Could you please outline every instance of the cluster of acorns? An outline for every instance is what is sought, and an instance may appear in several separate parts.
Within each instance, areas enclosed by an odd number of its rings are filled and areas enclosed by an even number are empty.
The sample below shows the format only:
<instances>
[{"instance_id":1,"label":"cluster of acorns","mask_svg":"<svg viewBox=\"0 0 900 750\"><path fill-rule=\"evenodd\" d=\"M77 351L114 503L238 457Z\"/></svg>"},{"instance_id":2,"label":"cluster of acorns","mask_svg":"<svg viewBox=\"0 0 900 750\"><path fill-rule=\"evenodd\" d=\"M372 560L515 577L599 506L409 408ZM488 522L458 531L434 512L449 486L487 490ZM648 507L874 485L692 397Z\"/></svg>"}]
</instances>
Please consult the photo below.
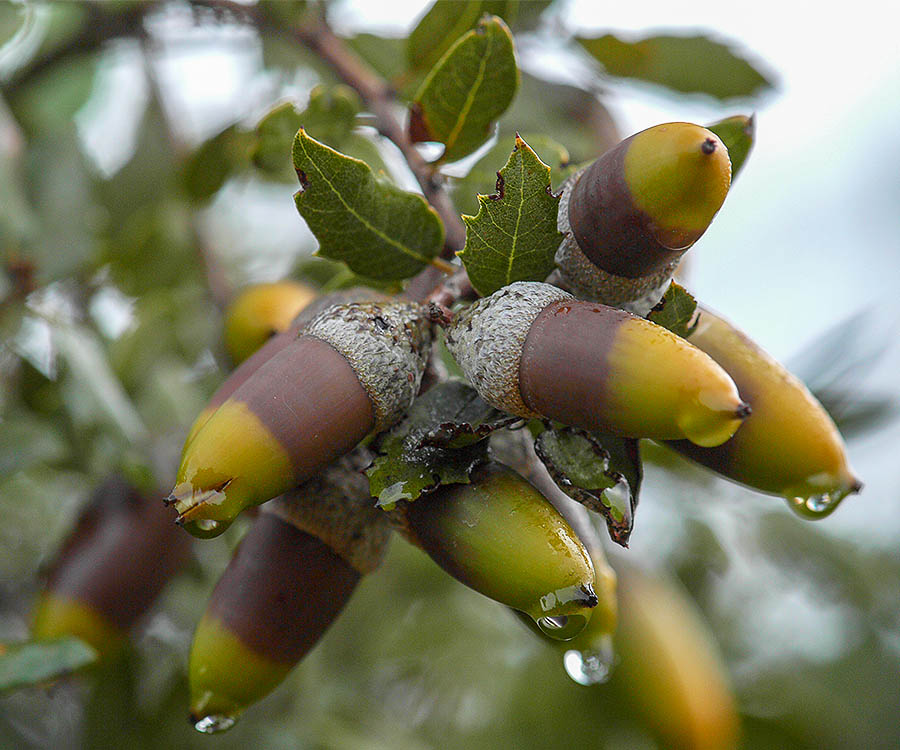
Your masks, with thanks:
<instances>
[{"instance_id":1,"label":"cluster of acorns","mask_svg":"<svg viewBox=\"0 0 900 750\"><path fill-rule=\"evenodd\" d=\"M548 635L561 639L607 637L615 627L615 577L598 546L581 537L553 504L518 472L491 459L474 470L469 484L445 485L388 513L375 507L362 471L368 462L365 440L400 421L419 393L436 331L427 305L357 288L313 299L306 288L288 283L260 287L238 300L226 323L226 341L239 364L189 431L172 495L179 523L197 537L216 537L244 510L265 503L212 596L195 635L190 661L193 721L202 732L227 728L246 707L273 689L316 642L341 609L361 576L380 564L393 526L466 585L529 616ZM549 283L518 281L454 313L443 334L446 346L483 400L506 413L627 437L660 440L722 475L759 491L780 495L811 515L822 515L861 486L849 469L841 436L822 407L798 380L726 321L701 306L698 323L686 340L645 318L667 289L683 253L704 233L729 191L733 168L726 147L711 130L685 123L668 123L631 136L565 181L558 222L565 235Z\"/></svg>"}]
</instances>

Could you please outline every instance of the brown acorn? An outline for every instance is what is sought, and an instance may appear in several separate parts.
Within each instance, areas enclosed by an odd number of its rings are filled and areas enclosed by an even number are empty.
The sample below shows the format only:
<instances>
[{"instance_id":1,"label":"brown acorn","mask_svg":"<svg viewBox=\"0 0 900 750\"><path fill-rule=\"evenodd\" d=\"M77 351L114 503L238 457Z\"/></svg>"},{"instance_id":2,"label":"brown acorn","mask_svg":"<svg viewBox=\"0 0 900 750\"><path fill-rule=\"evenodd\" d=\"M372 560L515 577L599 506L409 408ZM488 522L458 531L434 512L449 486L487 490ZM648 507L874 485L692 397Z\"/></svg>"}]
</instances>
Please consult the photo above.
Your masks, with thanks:
<instances>
[{"instance_id":1,"label":"brown acorn","mask_svg":"<svg viewBox=\"0 0 900 750\"><path fill-rule=\"evenodd\" d=\"M663 294L681 257L706 230L728 194L731 178L731 165L726 147L715 133L696 124L677 122L657 125L625 139L563 184L559 213L559 230L567 235L555 256L559 271L551 280L581 297L630 310L644 316Z\"/></svg>"},{"instance_id":2,"label":"brown acorn","mask_svg":"<svg viewBox=\"0 0 900 750\"><path fill-rule=\"evenodd\" d=\"M592 302L579 301L555 286L534 282L516 282L479 301L457 314L446 335L447 346L468 379L484 400L499 409L525 418L544 417L587 429L597 429L628 437L677 436L705 446L718 445L732 436L749 412L730 377L709 356L666 329L623 311Z\"/></svg>"},{"instance_id":3,"label":"brown acorn","mask_svg":"<svg viewBox=\"0 0 900 750\"><path fill-rule=\"evenodd\" d=\"M190 554L190 539L173 525L173 514L159 504L158 500L143 496L129 483L118 477L112 477L97 488L53 564L35 612L32 633L37 640L73 635L86 641L105 657L115 653L123 642L128 632L153 603L168 581L176 575L186 563Z\"/></svg>"},{"instance_id":4,"label":"brown acorn","mask_svg":"<svg viewBox=\"0 0 900 750\"><path fill-rule=\"evenodd\" d=\"M229 728L246 708L272 691L317 642L340 613L362 575L374 571L385 555L391 531L386 515L372 504L359 461L353 456L347 456L298 488L264 505L215 588L195 632L190 659L191 720L199 731L211 733Z\"/></svg>"},{"instance_id":5,"label":"brown acorn","mask_svg":"<svg viewBox=\"0 0 900 750\"><path fill-rule=\"evenodd\" d=\"M388 428L403 415L418 391L430 348L430 327L425 306L409 302L339 304L323 311L289 344L263 364L225 400L185 447L175 487L168 500L179 510L179 521L199 536L214 536L222 532L241 510L277 496L304 481L358 444L366 435Z\"/></svg>"}]
</instances>

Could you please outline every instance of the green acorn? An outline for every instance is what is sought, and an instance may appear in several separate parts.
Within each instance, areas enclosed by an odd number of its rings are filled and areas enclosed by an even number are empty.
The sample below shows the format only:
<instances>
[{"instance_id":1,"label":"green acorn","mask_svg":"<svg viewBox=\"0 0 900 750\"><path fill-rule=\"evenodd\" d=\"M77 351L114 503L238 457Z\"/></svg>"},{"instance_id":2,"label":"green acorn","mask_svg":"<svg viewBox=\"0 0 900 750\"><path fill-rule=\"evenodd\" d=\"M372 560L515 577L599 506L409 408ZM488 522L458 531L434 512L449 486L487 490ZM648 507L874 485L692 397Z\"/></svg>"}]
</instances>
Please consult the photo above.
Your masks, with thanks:
<instances>
[{"instance_id":1,"label":"green acorn","mask_svg":"<svg viewBox=\"0 0 900 750\"><path fill-rule=\"evenodd\" d=\"M334 305L368 301L382 301L387 298L379 292L363 287L354 287L324 295L309 302L296 316L285 330L264 340L257 337L253 340L260 346L243 360L215 392L207 405L195 420L189 431L184 445L187 446L199 430L228 397L267 361L295 340L302 329L324 310ZM256 321L257 327L263 327L262 323Z\"/></svg>"},{"instance_id":2,"label":"green acorn","mask_svg":"<svg viewBox=\"0 0 900 750\"><path fill-rule=\"evenodd\" d=\"M657 125L627 138L563 183L559 214L559 230L567 235L556 254L559 277L551 280L581 297L645 315L663 294L682 255L703 235L727 196L731 179L731 165L726 147L715 133L696 124L676 122Z\"/></svg>"},{"instance_id":3,"label":"green acorn","mask_svg":"<svg viewBox=\"0 0 900 750\"><path fill-rule=\"evenodd\" d=\"M615 566L619 576L619 606L620 622L615 644L619 657L614 679L621 684L633 705L661 739L660 746L690 750L735 750L739 745L740 720L725 666L714 637L693 604L676 582L642 569L618 556Z\"/></svg>"},{"instance_id":4,"label":"green acorn","mask_svg":"<svg viewBox=\"0 0 900 750\"><path fill-rule=\"evenodd\" d=\"M316 297L316 293L310 286L287 280L279 282L253 285L241 291L229 306L225 314L223 335L226 349L234 364L238 365L256 351L273 336L288 329L298 314Z\"/></svg>"},{"instance_id":5,"label":"green acorn","mask_svg":"<svg viewBox=\"0 0 900 750\"><path fill-rule=\"evenodd\" d=\"M574 637L587 623L598 598L593 590L594 572L588 552L562 516L530 483L509 468L497 463L488 463L473 471L470 484L445 485L411 503L402 503L392 514L396 524L409 540L421 548L449 574L480 593L530 616L548 636L564 640Z\"/></svg>"},{"instance_id":6,"label":"green acorn","mask_svg":"<svg viewBox=\"0 0 900 750\"><path fill-rule=\"evenodd\" d=\"M353 457L346 457L294 490L265 505L216 586L194 636L190 659L191 720L199 731L212 732L228 729L245 709L272 691L323 635L347 602L361 576L375 569L384 558L391 530L385 514L371 504L367 481Z\"/></svg>"},{"instance_id":7,"label":"green acorn","mask_svg":"<svg viewBox=\"0 0 900 750\"><path fill-rule=\"evenodd\" d=\"M467 378L484 400L497 408L524 418L543 417L586 429L597 429L628 437L686 438L700 445L711 446L729 440L749 412L730 377L711 358L670 331L623 311L592 302L579 301L552 285L533 282L516 282L479 301L457 314L446 335L447 346Z\"/></svg>"},{"instance_id":8,"label":"green acorn","mask_svg":"<svg viewBox=\"0 0 900 750\"><path fill-rule=\"evenodd\" d=\"M219 535L243 509L265 502L306 480L355 446L369 434L389 428L403 415L418 391L430 348L430 327L425 306L409 302L339 304L322 311L292 342L265 362L222 403L186 446L170 501L177 507L180 522L198 536Z\"/></svg>"},{"instance_id":9,"label":"green acorn","mask_svg":"<svg viewBox=\"0 0 900 750\"><path fill-rule=\"evenodd\" d=\"M128 632L153 603L167 582L181 570L190 556L190 540L172 525L173 515L155 500L142 496L130 483L113 476L97 488L51 567L46 585L35 610L32 634L35 639L49 639L67 636L77 636L91 645L105 659L118 652Z\"/></svg>"},{"instance_id":10,"label":"green acorn","mask_svg":"<svg viewBox=\"0 0 900 750\"><path fill-rule=\"evenodd\" d=\"M685 441L670 443L675 449L726 477L756 490L786 497L793 508L802 515L815 518L827 516L846 495L860 491L862 486L850 468L844 443L833 421L822 406L802 383L748 337L727 321L702 306L698 324L688 340L707 353L728 371L752 405L753 413L734 437L723 445L711 448L701 448Z\"/></svg>"}]
</instances>

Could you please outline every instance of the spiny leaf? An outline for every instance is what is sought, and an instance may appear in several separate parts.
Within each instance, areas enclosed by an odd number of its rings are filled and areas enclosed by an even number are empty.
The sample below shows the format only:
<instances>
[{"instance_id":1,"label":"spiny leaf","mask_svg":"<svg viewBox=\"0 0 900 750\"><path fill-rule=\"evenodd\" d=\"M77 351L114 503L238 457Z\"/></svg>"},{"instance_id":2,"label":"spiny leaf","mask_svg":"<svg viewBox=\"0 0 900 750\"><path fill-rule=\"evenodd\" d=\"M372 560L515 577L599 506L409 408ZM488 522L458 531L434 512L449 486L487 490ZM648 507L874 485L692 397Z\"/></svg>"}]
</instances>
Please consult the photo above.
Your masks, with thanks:
<instances>
[{"instance_id":1,"label":"spiny leaf","mask_svg":"<svg viewBox=\"0 0 900 750\"><path fill-rule=\"evenodd\" d=\"M649 37L633 42L624 41L612 35L606 35L598 38L577 38L578 42L603 65L609 75L646 81L685 93L704 93L719 99L754 96L771 87L772 83L757 68L726 45L702 36L681 37L664 35Z\"/></svg>"},{"instance_id":2,"label":"spiny leaf","mask_svg":"<svg viewBox=\"0 0 900 750\"><path fill-rule=\"evenodd\" d=\"M592 433L571 427L544 430L535 441L535 451L558 486L569 496L605 518L612 541L626 547L633 527L633 516L637 505L642 473L638 444L635 439L618 437L597 432Z\"/></svg>"},{"instance_id":3,"label":"spiny leaf","mask_svg":"<svg viewBox=\"0 0 900 750\"><path fill-rule=\"evenodd\" d=\"M559 197L552 194L550 188L550 169L517 134L514 150L498 174L496 195L479 197L479 213L475 216L462 216L466 227L466 245L459 255L465 266L473 286L481 295L487 295L515 281L543 281L554 268L554 256L563 235L556 229Z\"/></svg>"},{"instance_id":4,"label":"spiny leaf","mask_svg":"<svg viewBox=\"0 0 900 750\"><path fill-rule=\"evenodd\" d=\"M695 330L699 321L695 315L697 308L697 301L688 291L673 281L661 299L650 311L647 316L648 320L667 329L684 338L688 338Z\"/></svg>"},{"instance_id":5,"label":"spiny leaf","mask_svg":"<svg viewBox=\"0 0 900 750\"><path fill-rule=\"evenodd\" d=\"M433 259L442 247L444 235L443 226L437 214L420 195L406 192L375 175L366 163L344 155L313 139L301 128L294 139L293 160L302 188L294 195L297 208L319 241L318 255L345 262L355 273L378 280L398 280L413 276Z\"/></svg>"},{"instance_id":6,"label":"spiny leaf","mask_svg":"<svg viewBox=\"0 0 900 750\"><path fill-rule=\"evenodd\" d=\"M453 197L454 203L459 211L469 213L476 213L479 207L478 195L485 194L497 185L497 166L508 154L507 138L501 138L469 171L464 177L455 181L453 185ZM524 134L523 138L536 152L540 152L551 170L551 180L553 184L561 184L568 170L570 159L568 150L554 138L540 133Z\"/></svg>"},{"instance_id":7,"label":"spiny leaf","mask_svg":"<svg viewBox=\"0 0 900 750\"><path fill-rule=\"evenodd\" d=\"M27 686L37 685L73 672L96 661L97 657L96 651L86 643L73 637L39 642L29 642L7 646L0 644L0 693Z\"/></svg>"},{"instance_id":8,"label":"spiny leaf","mask_svg":"<svg viewBox=\"0 0 900 750\"><path fill-rule=\"evenodd\" d=\"M752 148L755 138L755 116L736 115L706 126L720 138L727 148L731 162L732 172L732 183L743 166Z\"/></svg>"},{"instance_id":9,"label":"spiny leaf","mask_svg":"<svg viewBox=\"0 0 900 750\"><path fill-rule=\"evenodd\" d=\"M513 100L519 81L512 37L508 28L499 17L491 16L483 19L474 30L461 37L446 53L428 75L417 94L411 109L409 132L413 142L436 141L446 145L441 161L455 161L473 152L489 138L494 122L507 108Z\"/></svg>"},{"instance_id":10,"label":"spiny leaf","mask_svg":"<svg viewBox=\"0 0 900 750\"><path fill-rule=\"evenodd\" d=\"M492 432L507 426L518 420L487 405L470 386L459 380L449 380L434 387L414 402L405 419L378 441L377 448L379 454L367 472L370 482L370 491L380 507L391 508L399 500L415 500L423 492L447 483L468 483L471 470L487 458L487 443L484 439Z\"/></svg>"}]
</instances>

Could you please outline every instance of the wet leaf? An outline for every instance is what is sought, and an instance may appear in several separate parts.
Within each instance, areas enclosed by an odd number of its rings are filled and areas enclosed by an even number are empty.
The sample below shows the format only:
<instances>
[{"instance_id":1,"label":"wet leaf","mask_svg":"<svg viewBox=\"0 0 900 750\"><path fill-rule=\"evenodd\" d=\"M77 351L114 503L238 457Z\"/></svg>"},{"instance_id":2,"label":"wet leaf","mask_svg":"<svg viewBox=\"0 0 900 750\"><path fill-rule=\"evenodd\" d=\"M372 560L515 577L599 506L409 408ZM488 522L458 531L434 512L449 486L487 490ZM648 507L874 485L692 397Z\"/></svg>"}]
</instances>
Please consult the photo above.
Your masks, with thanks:
<instances>
[{"instance_id":1,"label":"wet leaf","mask_svg":"<svg viewBox=\"0 0 900 750\"><path fill-rule=\"evenodd\" d=\"M618 437L597 432L590 432L570 427L544 430L535 441L535 451L558 486L569 496L605 518L610 536L614 542L626 547L633 527L633 516L637 505L642 473L638 444L635 439Z\"/></svg>"},{"instance_id":2,"label":"wet leaf","mask_svg":"<svg viewBox=\"0 0 900 750\"><path fill-rule=\"evenodd\" d=\"M736 115L705 126L720 138L727 148L731 162L732 172L732 183L743 166L751 150L755 140L755 116Z\"/></svg>"},{"instance_id":3,"label":"wet leaf","mask_svg":"<svg viewBox=\"0 0 900 750\"><path fill-rule=\"evenodd\" d=\"M727 45L703 36L674 36L664 35L648 37L632 42L622 40L613 35L606 35L598 38L577 38L578 42L603 65L608 75L651 82L682 93L703 93L719 99L755 96L772 87L772 83L751 63Z\"/></svg>"},{"instance_id":4,"label":"wet leaf","mask_svg":"<svg viewBox=\"0 0 900 750\"><path fill-rule=\"evenodd\" d=\"M302 187L294 196L297 208L319 241L318 255L345 262L356 274L380 280L398 280L413 276L437 255L443 244L443 226L437 214L420 195L406 192L376 176L365 162L346 156L313 139L301 127L294 141L293 159Z\"/></svg>"},{"instance_id":5,"label":"wet leaf","mask_svg":"<svg viewBox=\"0 0 900 750\"><path fill-rule=\"evenodd\" d=\"M519 76L511 33L500 18L493 16L482 20L477 27L455 42L428 75L415 97L411 110L409 132L413 142L436 141L446 145L441 161L455 161L473 152L490 137L493 124L512 102L519 84Z\"/></svg>"},{"instance_id":6,"label":"wet leaf","mask_svg":"<svg viewBox=\"0 0 900 750\"><path fill-rule=\"evenodd\" d=\"M41 642L29 642L6 646L0 643L0 693L6 692L23 687L37 685L69 674L96 661L97 652L86 643L76 638L72 637Z\"/></svg>"},{"instance_id":7,"label":"wet leaf","mask_svg":"<svg viewBox=\"0 0 900 750\"><path fill-rule=\"evenodd\" d=\"M559 196L554 196L550 189L550 169L518 135L514 149L505 166L499 172L496 184L497 193L490 196L478 196L479 210L478 215L462 217L466 227L466 245L459 255L465 266L473 286L481 295L487 295L515 281L543 281L554 268L554 255L562 238L557 226Z\"/></svg>"},{"instance_id":8,"label":"wet leaf","mask_svg":"<svg viewBox=\"0 0 900 750\"><path fill-rule=\"evenodd\" d=\"M416 500L423 492L447 483L468 483L472 469L487 458L487 442L483 439L496 430L510 425L518 420L487 405L470 386L459 380L450 380L437 385L416 400L403 421L379 439L377 446L378 456L367 471L370 481L370 491L380 507L391 508L399 500Z\"/></svg>"},{"instance_id":9,"label":"wet leaf","mask_svg":"<svg viewBox=\"0 0 900 750\"><path fill-rule=\"evenodd\" d=\"M684 338L688 338L698 326L699 317L695 315L697 308L697 301L691 294L678 284L673 281L660 301L650 311L647 316L648 320L667 329Z\"/></svg>"}]
</instances>

